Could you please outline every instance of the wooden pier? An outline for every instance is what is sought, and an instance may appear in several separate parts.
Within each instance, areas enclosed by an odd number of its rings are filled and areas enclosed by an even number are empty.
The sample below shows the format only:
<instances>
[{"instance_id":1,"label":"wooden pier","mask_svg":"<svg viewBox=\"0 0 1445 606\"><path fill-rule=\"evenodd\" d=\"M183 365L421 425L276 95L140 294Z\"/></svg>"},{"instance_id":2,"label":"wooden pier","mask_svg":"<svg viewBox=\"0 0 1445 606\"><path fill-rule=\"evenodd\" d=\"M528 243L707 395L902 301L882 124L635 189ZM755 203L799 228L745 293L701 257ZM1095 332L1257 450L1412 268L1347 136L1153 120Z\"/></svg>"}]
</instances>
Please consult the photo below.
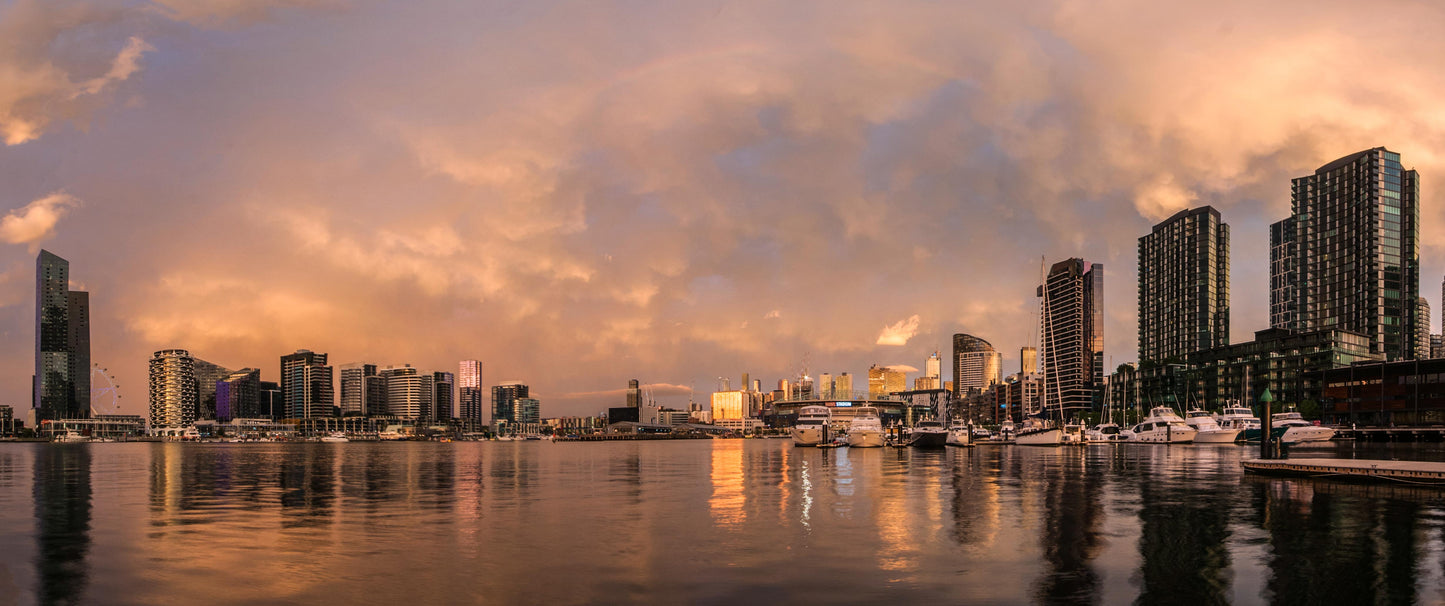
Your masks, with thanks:
<instances>
[{"instance_id":1,"label":"wooden pier","mask_svg":"<svg viewBox=\"0 0 1445 606\"><path fill-rule=\"evenodd\" d=\"M1244 472L1265 475L1317 478L1362 482L1390 482L1417 485L1434 485L1445 486L1445 463L1384 460L1345 459L1254 459L1241 461Z\"/></svg>"}]
</instances>

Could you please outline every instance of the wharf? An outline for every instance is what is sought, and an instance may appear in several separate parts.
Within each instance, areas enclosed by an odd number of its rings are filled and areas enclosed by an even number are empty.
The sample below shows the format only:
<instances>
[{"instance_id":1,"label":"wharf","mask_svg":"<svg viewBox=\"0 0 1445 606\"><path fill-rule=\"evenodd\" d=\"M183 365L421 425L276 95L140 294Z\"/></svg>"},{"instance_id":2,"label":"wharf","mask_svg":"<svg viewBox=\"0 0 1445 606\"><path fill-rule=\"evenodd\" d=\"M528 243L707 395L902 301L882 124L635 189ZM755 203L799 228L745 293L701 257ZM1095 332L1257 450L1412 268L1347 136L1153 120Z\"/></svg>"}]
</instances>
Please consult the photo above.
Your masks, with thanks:
<instances>
[{"instance_id":1,"label":"wharf","mask_svg":"<svg viewBox=\"0 0 1445 606\"><path fill-rule=\"evenodd\" d=\"M1240 462L1245 472L1266 475L1318 478L1363 482L1395 482L1409 484L1445 485L1445 463L1410 461L1352 459L1252 459Z\"/></svg>"},{"instance_id":2,"label":"wharf","mask_svg":"<svg viewBox=\"0 0 1445 606\"><path fill-rule=\"evenodd\" d=\"M613 434L602 433L574 436L556 436L554 442L588 442L670 440L705 439L712 439L712 437L704 434L637 434L619 433Z\"/></svg>"}]
</instances>

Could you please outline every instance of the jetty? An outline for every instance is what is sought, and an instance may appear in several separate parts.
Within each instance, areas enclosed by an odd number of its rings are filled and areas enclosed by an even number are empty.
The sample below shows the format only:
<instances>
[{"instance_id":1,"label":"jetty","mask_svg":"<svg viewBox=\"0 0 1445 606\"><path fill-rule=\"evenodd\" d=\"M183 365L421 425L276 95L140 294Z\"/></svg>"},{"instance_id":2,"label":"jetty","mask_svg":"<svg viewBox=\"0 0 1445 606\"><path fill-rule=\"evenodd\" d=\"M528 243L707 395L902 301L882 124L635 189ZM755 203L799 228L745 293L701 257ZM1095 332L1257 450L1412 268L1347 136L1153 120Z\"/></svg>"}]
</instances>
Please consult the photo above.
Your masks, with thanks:
<instances>
[{"instance_id":1,"label":"jetty","mask_svg":"<svg viewBox=\"0 0 1445 606\"><path fill-rule=\"evenodd\" d=\"M1445 486L1445 463L1409 461L1352 459L1249 459L1241 462L1244 472L1275 476L1317 478L1359 482L1391 482L1404 484Z\"/></svg>"}]
</instances>

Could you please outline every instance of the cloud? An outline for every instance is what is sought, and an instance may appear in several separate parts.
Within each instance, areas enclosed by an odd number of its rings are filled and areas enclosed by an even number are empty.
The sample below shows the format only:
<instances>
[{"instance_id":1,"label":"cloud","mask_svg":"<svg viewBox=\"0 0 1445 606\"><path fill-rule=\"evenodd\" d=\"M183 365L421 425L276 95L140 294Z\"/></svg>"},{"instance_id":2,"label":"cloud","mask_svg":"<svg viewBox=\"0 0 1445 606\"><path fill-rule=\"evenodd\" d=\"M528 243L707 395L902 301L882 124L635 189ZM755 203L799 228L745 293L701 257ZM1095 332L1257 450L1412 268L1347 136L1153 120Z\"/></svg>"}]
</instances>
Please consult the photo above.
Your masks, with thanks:
<instances>
[{"instance_id":1,"label":"cloud","mask_svg":"<svg viewBox=\"0 0 1445 606\"><path fill-rule=\"evenodd\" d=\"M248 24L271 18L278 12L286 9L328 7L344 6L343 0L152 0L167 18L205 27L217 27L233 23Z\"/></svg>"},{"instance_id":2,"label":"cloud","mask_svg":"<svg viewBox=\"0 0 1445 606\"><path fill-rule=\"evenodd\" d=\"M907 373L915 373L919 372L919 368L904 364L896 364L894 365L889 365L885 367L891 370Z\"/></svg>"},{"instance_id":3,"label":"cloud","mask_svg":"<svg viewBox=\"0 0 1445 606\"><path fill-rule=\"evenodd\" d=\"M876 340L876 345L903 346L918 332L920 321L920 316L916 314L906 319L884 328Z\"/></svg>"},{"instance_id":4,"label":"cloud","mask_svg":"<svg viewBox=\"0 0 1445 606\"><path fill-rule=\"evenodd\" d=\"M589 399L593 400L614 399L620 399L625 397L629 390L625 388L619 389L566 393L552 398L566 400ZM641 384L644 393L650 393L656 396L666 396L689 395L693 393L693 388L684 385L663 383Z\"/></svg>"},{"instance_id":5,"label":"cloud","mask_svg":"<svg viewBox=\"0 0 1445 606\"><path fill-rule=\"evenodd\" d=\"M20 208L11 210L0 221L0 239L11 244L28 244L33 252L38 249L38 244L53 237L56 224L74 208L80 205L80 201L74 197L63 192L55 192L35 200Z\"/></svg>"}]
</instances>

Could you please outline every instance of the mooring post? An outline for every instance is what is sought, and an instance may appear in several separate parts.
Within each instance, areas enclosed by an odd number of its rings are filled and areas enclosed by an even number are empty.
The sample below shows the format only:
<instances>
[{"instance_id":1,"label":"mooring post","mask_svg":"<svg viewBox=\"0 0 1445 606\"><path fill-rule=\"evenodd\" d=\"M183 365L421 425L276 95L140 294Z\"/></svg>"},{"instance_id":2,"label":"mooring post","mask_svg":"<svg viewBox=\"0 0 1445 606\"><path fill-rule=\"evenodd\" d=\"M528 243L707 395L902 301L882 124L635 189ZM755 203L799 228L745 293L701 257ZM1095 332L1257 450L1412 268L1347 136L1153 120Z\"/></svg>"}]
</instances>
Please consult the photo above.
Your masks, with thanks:
<instances>
[{"instance_id":1,"label":"mooring post","mask_svg":"<svg viewBox=\"0 0 1445 606\"><path fill-rule=\"evenodd\" d=\"M1274 399L1267 386L1258 400L1264 405L1264 410L1262 422L1261 451L1261 459L1272 459L1277 458L1276 452L1272 446L1272 423L1271 404Z\"/></svg>"}]
</instances>

